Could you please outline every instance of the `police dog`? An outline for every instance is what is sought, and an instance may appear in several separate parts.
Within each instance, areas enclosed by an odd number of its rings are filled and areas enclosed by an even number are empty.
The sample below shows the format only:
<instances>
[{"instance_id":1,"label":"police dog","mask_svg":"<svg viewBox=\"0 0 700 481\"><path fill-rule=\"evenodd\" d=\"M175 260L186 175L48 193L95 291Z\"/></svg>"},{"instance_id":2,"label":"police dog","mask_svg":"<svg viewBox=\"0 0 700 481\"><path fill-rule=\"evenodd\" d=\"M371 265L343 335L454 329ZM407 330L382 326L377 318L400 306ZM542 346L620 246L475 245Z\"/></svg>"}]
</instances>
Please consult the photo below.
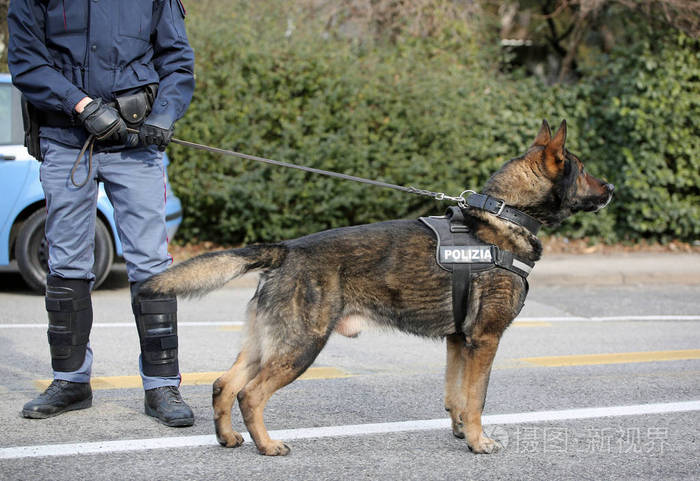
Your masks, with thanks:
<instances>
[{"instance_id":1,"label":"police dog","mask_svg":"<svg viewBox=\"0 0 700 481\"><path fill-rule=\"evenodd\" d=\"M365 327L376 325L431 338L446 338L447 354L445 405L450 414L454 436L464 439L474 453L490 453L499 449L499 443L483 434L481 418L491 367L501 335L520 311L528 288L522 276L498 267L474 276L464 332L470 332L469 337L457 332L453 318L450 274L438 266L435 259L436 241L432 232L419 220L396 220L372 224L334 229L274 244L261 244L200 255L149 279L142 287L142 294L197 296L222 286L228 281L249 271L261 271L259 286L248 307L247 334L234 365L213 383L213 406L217 439L224 447L238 447L244 440L231 426L231 409L237 398L243 419L260 453L267 455L287 455L291 449L284 443L270 438L263 421L263 409L273 393L301 375L313 362L333 332L354 338ZM588 174L579 159L565 148L567 127L564 121L553 137L545 120L533 144L524 155L509 161L488 180L482 192L498 198L547 225L556 225L576 211L598 211L612 199L613 186ZM466 222L478 238L533 263L539 259L543 249L537 237L525 228L484 211L469 208L464 210Z\"/></svg>"}]
</instances>

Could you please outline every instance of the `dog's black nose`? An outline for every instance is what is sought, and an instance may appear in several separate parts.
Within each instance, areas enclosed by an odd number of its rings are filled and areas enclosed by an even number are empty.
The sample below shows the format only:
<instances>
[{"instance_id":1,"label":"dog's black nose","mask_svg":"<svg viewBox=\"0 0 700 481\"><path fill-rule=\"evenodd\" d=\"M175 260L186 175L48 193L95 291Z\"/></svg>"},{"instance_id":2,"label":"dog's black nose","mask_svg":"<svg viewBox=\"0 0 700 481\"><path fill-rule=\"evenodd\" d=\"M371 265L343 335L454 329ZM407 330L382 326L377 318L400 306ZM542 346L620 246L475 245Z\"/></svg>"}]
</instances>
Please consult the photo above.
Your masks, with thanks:
<instances>
[{"instance_id":1,"label":"dog's black nose","mask_svg":"<svg viewBox=\"0 0 700 481\"><path fill-rule=\"evenodd\" d=\"M615 188L614 184L608 183L606 185L605 183L605 188L612 194Z\"/></svg>"}]
</instances>

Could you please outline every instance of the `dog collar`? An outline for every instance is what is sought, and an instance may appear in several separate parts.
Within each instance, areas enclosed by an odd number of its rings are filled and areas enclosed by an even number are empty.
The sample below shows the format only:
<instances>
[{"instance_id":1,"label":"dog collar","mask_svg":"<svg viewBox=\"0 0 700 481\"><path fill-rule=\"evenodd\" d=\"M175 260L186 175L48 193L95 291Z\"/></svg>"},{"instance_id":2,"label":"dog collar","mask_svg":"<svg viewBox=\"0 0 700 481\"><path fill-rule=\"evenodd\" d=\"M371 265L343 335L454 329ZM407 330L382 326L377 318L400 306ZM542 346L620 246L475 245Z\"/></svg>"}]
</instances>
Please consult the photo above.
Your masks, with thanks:
<instances>
[{"instance_id":1,"label":"dog collar","mask_svg":"<svg viewBox=\"0 0 700 481\"><path fill-rule=\"evenodd\" d=\"M471 207L486 211L510 222L524 227L534 235L536 235L542 225L538 220L519 210L507 205L504 200L485 194L471 193L466 199L466 204Z\"/></svg>"}]
</instances>

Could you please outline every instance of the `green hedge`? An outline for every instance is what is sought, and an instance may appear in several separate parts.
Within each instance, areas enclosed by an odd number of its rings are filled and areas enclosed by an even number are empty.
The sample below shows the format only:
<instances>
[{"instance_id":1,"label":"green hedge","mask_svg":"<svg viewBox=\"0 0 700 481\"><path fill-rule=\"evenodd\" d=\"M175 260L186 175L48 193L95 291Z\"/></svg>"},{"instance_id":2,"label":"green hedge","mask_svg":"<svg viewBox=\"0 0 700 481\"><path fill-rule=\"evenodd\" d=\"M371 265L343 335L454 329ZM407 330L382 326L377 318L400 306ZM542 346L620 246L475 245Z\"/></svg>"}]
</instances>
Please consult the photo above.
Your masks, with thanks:
<instances>
[{"instance_id":1,"label":"green hedge","mask_svg":"<svg viewBox=\"0 0 700 481\"><path fill-rule=\"evenodd\" d=\"M569 236L596 236L608 241L676 238L694 240L700 235L698 135L698 41L677 34L640 45L633 56L617 55L606 62L607 70L576 86L546 87L531 79L511 80L490 67L466 33L455 30L451 39L399 41L398 45L364 45L297 30L287 38L285 16L265 16L252 9L222 10L215 19L208 13L208 1L190 11L188 29L197 58L197 90L187 116L177 124L177 137L270 158L454 194L466 188L478 189L489 175L505 161L525 151L544 117L556 124L565 117L570 125L569 148L580 154L590 171L613 180L618 188L614 203L597 216L577 216L563 228ZM332 227L441 212L446 205L430 199L276 167L198 152L174 145L168 149L171 156L170 180L186 211L178 237L180 242L211 241L224 244L285 239Z\"/></svg>"},{"instance_id":2,"label":"green hedge","mask_svg":"<svg viewBox=\"0 0 700 481\"><path fill-rule=\"evenodd\" d=\"M595 159L600 168L618 187L614 203L603 219L593 217L580 220L578 234L600 233L613 240L648 238L664 241L674 238L693 241L700 237L700 41L677 33L667 33L662 35L648 34L631 47L617 52L605 69L593 76L593 80L577 87L575 119L583 130L580 143L586 158Z\"/></svg>"}]
</instances>

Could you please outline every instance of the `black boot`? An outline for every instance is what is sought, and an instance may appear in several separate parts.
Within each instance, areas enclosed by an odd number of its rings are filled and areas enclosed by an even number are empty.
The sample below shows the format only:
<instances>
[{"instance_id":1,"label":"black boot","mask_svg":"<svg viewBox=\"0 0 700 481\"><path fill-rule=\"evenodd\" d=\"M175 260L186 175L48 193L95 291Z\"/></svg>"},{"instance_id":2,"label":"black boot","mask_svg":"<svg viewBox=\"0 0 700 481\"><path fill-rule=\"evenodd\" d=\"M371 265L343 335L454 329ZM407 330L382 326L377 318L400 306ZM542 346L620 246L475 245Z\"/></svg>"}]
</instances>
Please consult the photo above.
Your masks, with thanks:
<instances>
[{"instance_id":1,"label":"black boot","mask_svg":"<svg viewBox=\"0 0 700 481\"><path fill-rule=\"evenodd\" d=\"M92 406L92 391L89 383L78 383L61 380L54 380L41 395L25 404L22 411L22 416L26 418L42 419L58 415L64 412L88 408Z\"/></svg>"},{"instance_id":2,"label":"black boot","mask_svg":"<svg viewBox=\"0 0 700 481\"><path fill-rule=\"evenodd\" d=\"M194 425L194 415L191 409L183 400L177 387L173 386L162 387L146 390L144 403L145 409L145 413L150 416L157 418L161 423L171 427L186 427Z\"/></svg>"}]
</instances>

